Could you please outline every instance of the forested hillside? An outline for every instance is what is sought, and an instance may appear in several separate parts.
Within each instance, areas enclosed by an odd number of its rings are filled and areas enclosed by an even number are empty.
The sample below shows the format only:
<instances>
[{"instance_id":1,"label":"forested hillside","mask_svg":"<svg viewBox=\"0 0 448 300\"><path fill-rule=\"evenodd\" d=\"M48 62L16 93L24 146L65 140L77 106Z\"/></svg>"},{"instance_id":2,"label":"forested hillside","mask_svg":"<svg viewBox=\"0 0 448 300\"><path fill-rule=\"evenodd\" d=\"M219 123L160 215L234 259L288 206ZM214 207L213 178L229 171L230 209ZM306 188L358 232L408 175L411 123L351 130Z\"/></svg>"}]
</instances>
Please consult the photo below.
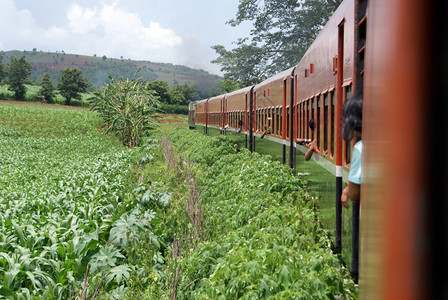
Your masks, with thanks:
<instances>
[{"instance_id":1,"label":"forested hillside","mask_svg":"<svg viewBox=\"0 0 448 300\"><path fill-rule=\"evenodd\" d=\"M190 84L197 87L201 98L205 98L211 96L215 91L216 83L222 79L219 76L210 74L203 70L194 69L184 66L167 63L156 63L148 61L136 61L124 58L108 58L105 56L89 56L74 54L68 54L63 51L59 52L46 52L35 50L31 51L6 51L2 52L4 64L8 64L13 58L19 58L22 56L33 65L31 76L32 81L40 81L44 73L49 73L53 81L56 82L61 70L68 68L76 68L81 70L83 75L88 78L89 82L94 88L98 88L109 81L107 76L111 76L117 79L122 76L128 78L142 77L150 81L157 80L167 81L170 85L181 84ZM137 75L135 73L140 70Z\"/></svg>"}]
</instances>

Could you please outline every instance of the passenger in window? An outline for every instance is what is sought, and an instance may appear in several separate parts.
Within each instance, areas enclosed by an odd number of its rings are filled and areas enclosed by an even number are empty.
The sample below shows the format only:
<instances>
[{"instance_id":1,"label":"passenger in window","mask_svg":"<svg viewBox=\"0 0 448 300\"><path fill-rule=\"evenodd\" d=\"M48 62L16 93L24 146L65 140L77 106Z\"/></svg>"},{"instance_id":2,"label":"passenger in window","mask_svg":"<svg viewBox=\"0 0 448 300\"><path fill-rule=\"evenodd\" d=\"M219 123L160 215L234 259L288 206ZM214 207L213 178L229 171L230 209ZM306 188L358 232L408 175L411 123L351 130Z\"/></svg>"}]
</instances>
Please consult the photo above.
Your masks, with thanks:
<instances>
[{"instance_id":1,"label":"passenger in window","mask_svg":"<svg viewBox=\"0 0 448 300\"><path fill-rule=\"evenodd\" d=\"M362 180L362 167L361 163L362 149L362 142L361 138L362 128L362 97L360 94L356 94L351 98L345 102L342 108L342 122L343 126L342 133L342 138L347 142L351 141L355 136L358 140L354 146L348 179L346 182L346 186L342 192L341 201L344 207L348 208L348 201L349 197L352 201L356 201L360 199L360 191Z\"/></svg>"},{"instance_id":2,"label":"passenger in window","mask_svg":"<svg viewBox=\"0 0 448 300\"><path fill-rule=\"evenodd\" d=\"M238 132L239 134L242 130L242 127L243 123L242 119L239 119L238 124L238 129L239 127Z\"/></svg>"},{"instance_id":3,"label":"passenger in window","mask_svg":"<svg viewBox=\"0 0 448 300\"><path fill-rule=\"evenodd\" d=\"M308 149L305 154L304 156L306 161L308 161L311 159L312 155L314 152L319 153L317 145L317 141L315 138L314 140L308 139L297 139L296 142L298 144L304 145L309 148ZM314 136L314 132L315 126L314 119L310 119L308 123L308 127L310 128L312 137Z\"/></svg>"}]
</instances>

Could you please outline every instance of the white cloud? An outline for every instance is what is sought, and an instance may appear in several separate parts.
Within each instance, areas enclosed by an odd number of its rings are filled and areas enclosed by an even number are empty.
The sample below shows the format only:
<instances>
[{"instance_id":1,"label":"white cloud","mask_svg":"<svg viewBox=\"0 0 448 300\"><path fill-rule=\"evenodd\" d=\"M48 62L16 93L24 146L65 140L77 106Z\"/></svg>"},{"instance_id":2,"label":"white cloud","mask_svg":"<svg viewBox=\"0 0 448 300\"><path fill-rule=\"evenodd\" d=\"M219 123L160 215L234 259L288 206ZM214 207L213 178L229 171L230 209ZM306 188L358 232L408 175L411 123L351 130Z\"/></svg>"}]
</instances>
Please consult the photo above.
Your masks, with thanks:
<instances>
[{"instance_id":1,"label":"white cloud","mask_svg":"<svg viewBox=\"0 0 448 300\"><path fill-rule=\"evenodd\" d=\"M77 4L71 5L66 12L67 24L45 28L38 26L30 11L26 9L18 10L13 0L0 0L0 45L8 50L13 49L24 50L35 48L42 50L64 50L68 52L91 55L95 54L113 57L118 57L122 56L137 59L154 60L153 55L167 63L172 56L164 59L162 53L169 54L171 49L182 44L182 38L171 29L162 27L160 23L152 21L145 25L137 14L128 12L119 8L116 3L108 4L103 2L100 7L84 7Z\"/></svg>"},{"instance_id":2,"label":"white cloud","mask_svg":"<svg viewBox=\"0 0 448 300\"><path fill-rule=\"evenodd\" d=\"M71 31L75 33L84 34L91 30L96 28L98 26L98 22L96 18L96 11L86 8L85 9L74 3L70 8L67 14L67 18L69 22L69 27Z\"/></svg>"},{"instance_id":3,"label":"white cloud","mask_svg":"<svg viewBox=\"0 0 448 300\"><path fill-rule=\"evenodd\" d=\"M67 13L67 18L69 21L69 27L72 33L77 34L92 34L97 35L96 45L108 47L110 52L114 52L112 46L121 48L122 53L125 46L135 53L139 49L143 54L145 50L152 49L158 49L166 46L170 47L178 45L183 41L173 30L162 28L160 24L156 22L150 22L149 26L145 26L137 14L127 12L117 8L116 4L108 5L104 3L100 9L95 9L83 8L74 3Z\"/></svg>"},{"instance_id":4,"label":"white cloud","mask_svg":"<svg viewBox=\"0 0 448 300\"><path fill-rule=\"evenodd\" d=\"M213 56L213 52L202 40L200 36L189 34L184 38L155 18L143 20L138 13L125 10L125 5L116 0L91 1L77 1L78 4L70 4L54 7L53 11L45 13L37 10L25 9L18 9L14 0L0 0L0 50L30 50L34 48L44 51L59 51L63 50L68 53L88 55L96 54L100 56L104 55L117 58L122 56L126 58L187 65L196 68L202 68L219 74L218 67L209 63ZM56 19L51 17L56 14L64 17L57 19L57 24L53 23ZM49 20L34 19L42 15L48 16ZM145 11L146 16L151 12ZM61 12L57 9L65 9ZM35 17L32 12L36 13Z\"/></svg>"}]
</instances>

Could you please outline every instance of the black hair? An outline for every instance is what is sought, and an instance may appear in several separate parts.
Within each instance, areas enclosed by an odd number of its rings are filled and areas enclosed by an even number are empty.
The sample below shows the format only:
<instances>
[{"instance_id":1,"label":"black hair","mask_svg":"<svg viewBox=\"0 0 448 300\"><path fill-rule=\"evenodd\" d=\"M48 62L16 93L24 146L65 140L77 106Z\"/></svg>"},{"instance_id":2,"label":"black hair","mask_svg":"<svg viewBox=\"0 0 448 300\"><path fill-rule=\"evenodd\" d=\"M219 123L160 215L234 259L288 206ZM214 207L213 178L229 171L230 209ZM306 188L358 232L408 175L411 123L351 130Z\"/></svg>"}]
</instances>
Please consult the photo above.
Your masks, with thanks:
<instances>
[{"instance_id":1,"label":"black hair","mask_svg":"<svg viewBox=\"0 0 448 300\"><path fill-rule=\"evenodd\" d=\"M350 141L353 137L354 131L362 132L362 104L363 100L361 94L358 93L345 102L342 108L342 122L343 126L342 131L342 138L346 141Z\"/></svg>"},{"instance_id":2,"label":"black hair","mask_svg":"<svg viewBox=\"0 0 448 300\"><path fill-rule=\"evenodd\" d=\"M310 119L308 123L309 128L313 131L315 128L315 126L314 119Z\"/></svg>"}]
</instances>

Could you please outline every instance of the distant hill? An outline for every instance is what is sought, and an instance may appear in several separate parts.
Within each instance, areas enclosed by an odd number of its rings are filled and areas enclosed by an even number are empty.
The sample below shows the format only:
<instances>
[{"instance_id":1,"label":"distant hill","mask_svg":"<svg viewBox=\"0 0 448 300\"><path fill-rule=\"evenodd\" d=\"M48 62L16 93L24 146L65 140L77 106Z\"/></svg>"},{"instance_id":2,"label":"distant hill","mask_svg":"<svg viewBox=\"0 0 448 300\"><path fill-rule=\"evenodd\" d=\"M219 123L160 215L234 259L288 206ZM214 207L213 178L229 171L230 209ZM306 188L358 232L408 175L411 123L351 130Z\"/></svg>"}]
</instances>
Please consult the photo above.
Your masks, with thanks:
<instances>
[{"instance_id":1,"label":"distant hill","mask_svg":"<svg viewBox=\"0 0 448 300\"><path fill-rule=\"evenodd\" d=\"M128 78L142 77L150 81L159 80L167 81L170 85L181 84L190 84L197 87L200 93L200 98L205 98L210 96L215 93L216 85L222 78L216 75L213 75L203 70L194 69L180 65L175 65L168 63L156 63L148 61L137 61L126 59L107 58L106 56L89 56L74 54L70 54L63 52L23 51L11 50L13 51L2 51L3 59L3 64L9 64L13 58L19 58L24 55L27 61L32 63L33 67L31 77L32 81L40 81L44 73L49 73L55 85L56 84L61 70L68 68L76 68L81 70L84 76L88 78L89 82L93 87L98 88L109 81L108 76L115 78L123 77Z\"/></svg>"}]
</instances>

